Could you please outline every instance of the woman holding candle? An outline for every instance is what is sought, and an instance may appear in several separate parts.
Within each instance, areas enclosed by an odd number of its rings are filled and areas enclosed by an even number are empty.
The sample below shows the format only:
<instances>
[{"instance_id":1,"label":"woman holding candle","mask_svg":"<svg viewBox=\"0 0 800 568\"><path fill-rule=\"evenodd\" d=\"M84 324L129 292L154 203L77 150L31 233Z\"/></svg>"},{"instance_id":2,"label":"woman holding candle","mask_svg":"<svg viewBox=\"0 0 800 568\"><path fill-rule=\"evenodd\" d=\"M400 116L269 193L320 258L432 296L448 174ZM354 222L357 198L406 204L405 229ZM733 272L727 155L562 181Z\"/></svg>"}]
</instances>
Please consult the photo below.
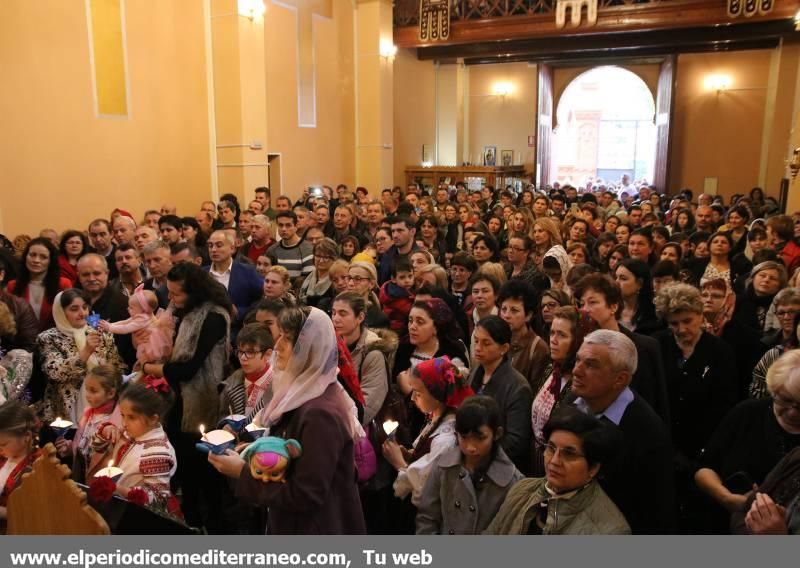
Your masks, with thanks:
<instances>
[{"instance_id":1,"label":"woman holding candle","mask_svg":"<svg viewBox=\"0 0 800 568\"><path fill-rule=\"evenodd\" d=\"M125 367L119 355L112 335L102 333L93 329L87 325L90 301L86 292L76 289L70 289L55 295L53 311L56 326L41 333L36 339L41 359L41 368L47 380L44 396L44 416L46 421L51 421L57 417L63 417L77 424L83 413L85 402L83 395L83 381L88 371L101 364L113 365L121 368Z\"/></svg>"},{"instance_id":2,"label":"woman holding candle","mask_svg":"<svg viewBox=\"0 0 800 568\"><path fill-rule=\"evenodd\" d=\"M365 532L364 520L358 493L354 455L356 441L365 435L358 421L355 406L337 379L338 355L336 335L331 319L317 308L286 308L279 317L280 336L275 346L276 373L273 382L273 398L257 420L269 429L269 435L299 441L304 455L292 463L283 483L265 483L253 476L250 469L236 452L229 450L223 455L208 454L208 460L221 474L236 479L236 497L253 505L266 508L268 512L268 533L273 534L361 534Z\"/></svg>"},{"instance_id":3,"label":"woman holding candle","mask_svg":"<svg viewBox=\"0 0 800 568\"><path fill-rule=\"evenodd\" d=\"M7 505L9 495L17 486L23 474L29 471L34 461L39 457L41 452L36 446L38 427L36 416L30 408L23 404L16 402L7 402L0 407L0 525L4 531L4 525L7 518Z\"/></svg>"}]
</instances>

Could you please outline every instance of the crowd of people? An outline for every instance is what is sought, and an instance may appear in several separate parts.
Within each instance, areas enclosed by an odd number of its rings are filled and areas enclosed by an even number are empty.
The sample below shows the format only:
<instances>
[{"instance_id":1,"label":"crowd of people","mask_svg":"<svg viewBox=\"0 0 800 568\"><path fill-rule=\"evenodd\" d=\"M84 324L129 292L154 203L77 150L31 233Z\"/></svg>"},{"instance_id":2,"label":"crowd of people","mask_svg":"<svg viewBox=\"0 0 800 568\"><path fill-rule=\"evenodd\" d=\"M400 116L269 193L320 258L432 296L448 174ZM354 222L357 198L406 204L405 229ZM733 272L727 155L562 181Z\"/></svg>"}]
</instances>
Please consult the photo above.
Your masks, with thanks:
<instances>
[{"instance_id":1,"label":"crowd of people","mask_svg":"<svg viewBox=\"0 0 800 568\"><path fill-rule=\"evenodd\" d=\"M6 518L9 495L49 441L78 482L89 484L110 461L121 470L115 494L214 534L698 534L717 533L798 534L800 522L800 214L786 215L758 188L729 200L685 190L672 197L622 179L620 184L470 191L461 183L425 189L415 184L371 194L364 187L308 188L297 202L259 187L247 206L230 193L184 217L168 204L137 218L120 208L86 228L0 238L0 518ZM262 435L287 441L281 458L269 463L254 450ZM209 452L207 431L231 433L236 448Z\"/></svg>"}]
</instances>

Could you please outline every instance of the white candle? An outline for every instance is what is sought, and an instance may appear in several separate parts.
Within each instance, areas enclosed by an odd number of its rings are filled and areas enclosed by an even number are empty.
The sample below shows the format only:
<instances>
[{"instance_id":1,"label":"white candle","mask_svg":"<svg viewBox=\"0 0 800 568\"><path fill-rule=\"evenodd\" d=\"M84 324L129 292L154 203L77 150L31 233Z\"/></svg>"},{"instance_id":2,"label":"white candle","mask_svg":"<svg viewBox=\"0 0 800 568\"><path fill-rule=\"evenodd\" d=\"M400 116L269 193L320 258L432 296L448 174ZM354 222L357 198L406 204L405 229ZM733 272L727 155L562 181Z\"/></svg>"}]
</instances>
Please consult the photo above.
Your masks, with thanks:
<instances>
[{"instance_id":1,"label":"white candle","mask_svg":"<svg viewBox=\"0 0 800 568\"><path fill-rule=\"evenodd\" d=\"M399 425L398 421L388 420L383 423L383 428L387 436L391 436L395 432Z\"/></svg>"},{"instance_id":2,"label":"white candle","mask_svg":"<svg viewBox=\"0 0 800 568\"><path fill-rule=\"evenodd\" d=\"M72 421L64 420L58 416L50 425L52 428L61 429L70 429L73 425Z\"/></svg>"},{"instance_id":3,"label":"white candle","mask_svg":"<svg viewBox=\"0 0 800 568\"><path fill-rule=\"evenodd\" d=\"M109 461L109 462L107 467L100 470L95 474L95 477L107 477L113 479L118 477L123 474L123 470L117 467L113 467L113 459Z\"/></svg>"}]
</instances>

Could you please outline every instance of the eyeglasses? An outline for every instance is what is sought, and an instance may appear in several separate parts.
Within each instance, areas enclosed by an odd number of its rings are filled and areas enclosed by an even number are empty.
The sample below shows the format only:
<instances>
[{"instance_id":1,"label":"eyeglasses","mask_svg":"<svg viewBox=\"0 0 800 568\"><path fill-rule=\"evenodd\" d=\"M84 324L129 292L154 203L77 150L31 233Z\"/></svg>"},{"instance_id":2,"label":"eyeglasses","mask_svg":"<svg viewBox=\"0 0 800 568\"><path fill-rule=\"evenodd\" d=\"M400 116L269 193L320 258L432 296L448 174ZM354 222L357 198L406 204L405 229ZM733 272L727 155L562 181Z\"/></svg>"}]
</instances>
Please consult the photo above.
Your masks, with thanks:
<instances>
[{"instance_id":1,"label":"eyeglasses","mask_svg":"<svg viewBox=\"0 0 800 568\"><path fill-rule=\"evenodd\" d=\"M363 281L367 281L370 280L371 282L371 278L365 277L347 275L349 276L344 277L349 281L355 282L357 284Z\"/></svg>"},{"instance_id":2,"label":"eyeglasses","mask_svg":"<svg viewBox=\"0 0 800 568\"><path fill-rule=\"evenodd\" d=\"M548 461L553 459L553 458L558 451L562 461L567 462L573 462L586 457L585 455L580 453L573 448L560 448L549 442L545 445L544 452L544 456Z\"/></svg>"},{"instance_id":3,"label":"eyeglasses","mask_svg":"<svg viewBox=\"0 0 800 568\"><path fill-rule=\"evenodd\" d=\"M800 402L796 402L788 400L776 395L773 395L772 398L774 404L782 408L796 410L794 411L800 412Z\"/></svg>"},{"instance_id":4,"label":"eyeglasses","mask_svg":"<svg viewBox=\"0 0 800 568\"><path fill-rule=\"evenodd\" d=\"M779 318L783 318L788 316L792 318L798 313L798 310L793 310L789 309L791 310L776 310L776 316Z\"/></svg>"},{"instance_id":5,"label":"eyeglasses","mask_svg":"<svg viewBox=\"0 0 800 568\"><path fill-rule=\"evenodd\" d=\"M238 348L235 352L237 357L243 360L248 360L253 359L261 355L265 352L264 350L248 351L238 350Z\"/></svg>"},{"instance_id":6,"label":"eyeglasses","mask_svg":"<svg viewBox=\"0 0 800 568\"><path fill-rule=\"evenodd\" d=\"M547 303L542 303L542 308L550 310L555 309L560 306L559 305L559 304L555 302L545 302Z\"/></svg>"}]
</instances>

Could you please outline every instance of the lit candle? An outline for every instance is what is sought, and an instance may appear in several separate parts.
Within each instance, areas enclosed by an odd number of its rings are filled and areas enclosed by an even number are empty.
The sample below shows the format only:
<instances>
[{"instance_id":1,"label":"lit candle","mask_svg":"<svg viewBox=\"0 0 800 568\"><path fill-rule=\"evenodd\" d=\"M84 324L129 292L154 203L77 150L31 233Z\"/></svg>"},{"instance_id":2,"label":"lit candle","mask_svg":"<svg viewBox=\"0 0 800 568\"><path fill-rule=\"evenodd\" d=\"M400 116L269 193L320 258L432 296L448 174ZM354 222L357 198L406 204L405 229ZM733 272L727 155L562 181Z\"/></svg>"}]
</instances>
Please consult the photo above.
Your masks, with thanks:
<instances>
[{"instance_id":1,"label":"lit candle","mask_svg":"<svg viewBox=\"0 0 800 568\"><path fill-rule=\"evenodd\" d=\"M392 420L388 420L383 423L383 428L385 432L389 437L393 436L395 432L399 425L397 421Z\"/></svg>"},{"instance_id":2,"label":"lit candle","mask_svg":"<svg viewBox=\"0 0 800 568\"><path fill-rule=\"evenodd\" d=\"M67 429L73 426L72 422L67 420L63 420L61 417L57 417L50 425L51 427L59 429Z\"/></svg>"},{"instance_id":3,"label":"lit candle","mask_svg":"<svg viewBox=\"0 0 800 568\"><path fill-rule=\"evenodd\" d=\"M95 474L95 477L106 477L110 478L115 481L123 474L123 470L120 468L112 466L114 462L112 458L109 462L107 467L100 470Z\"/></svg>"},{"instance_id":4,"label":"lit candle","mask_svg":"<svg viewBox=\"0 0 800 568\"><path fill-rule=\"evenodd\" d=\"M202 423L199 427L199 430L201 434L201 440L205 440L206 438L205 433L205 429L203 424Z\"/></svg>"}]
</instances>

